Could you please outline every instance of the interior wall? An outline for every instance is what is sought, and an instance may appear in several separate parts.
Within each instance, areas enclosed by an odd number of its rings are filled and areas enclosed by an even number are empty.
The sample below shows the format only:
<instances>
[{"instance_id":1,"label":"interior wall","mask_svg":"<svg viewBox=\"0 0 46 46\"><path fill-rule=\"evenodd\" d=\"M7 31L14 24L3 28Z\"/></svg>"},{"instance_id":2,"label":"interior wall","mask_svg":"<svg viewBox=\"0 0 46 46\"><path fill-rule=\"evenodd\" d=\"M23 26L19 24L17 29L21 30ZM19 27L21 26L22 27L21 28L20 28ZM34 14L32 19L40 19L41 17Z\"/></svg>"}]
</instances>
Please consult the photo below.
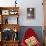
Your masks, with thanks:
<instances>
[{"instance_id":1,"label":"interior wall","mask_svg":"<svg viewBox=\"0 0 46 46\"><path fill-rule=\"evenodd\" d=\"M20 16L21 20L20 21L21 25L28 26L42 26L43 24L43 11L42 0L34 0L36 1L32 0L25 0L23 4L25 5L21 5L23 6L19 9L22 10L20 12ZM35 8L35 19L27 19L27 8ZM22 22L22 23L21 24L21 22Z\"/></svg>"},{"instance_id":2,"label":"interior wall","mask_svg":"<svg viewBox=\"0 0 46 46\"><path fill-rule=\"evenodd\" d=\"M19 16L20 14L19 19L19 24L22 26L43 26L43 11L42 0L17 0L18 4L19 8L20 6L19 12ZM0 6L2 7L6 6L5 7L15 6L15 2L14 1L16 0L8 0L10 1L6 0L0 0ZM35 8L35 18L33 19L27 19L27 8ZM11 16L11 18L12 18L12 17ZM9 20L10 20L10 19L9 18ZM14 22L14 21L13 20L13 22Z\"/></svg>"}]
</instances>

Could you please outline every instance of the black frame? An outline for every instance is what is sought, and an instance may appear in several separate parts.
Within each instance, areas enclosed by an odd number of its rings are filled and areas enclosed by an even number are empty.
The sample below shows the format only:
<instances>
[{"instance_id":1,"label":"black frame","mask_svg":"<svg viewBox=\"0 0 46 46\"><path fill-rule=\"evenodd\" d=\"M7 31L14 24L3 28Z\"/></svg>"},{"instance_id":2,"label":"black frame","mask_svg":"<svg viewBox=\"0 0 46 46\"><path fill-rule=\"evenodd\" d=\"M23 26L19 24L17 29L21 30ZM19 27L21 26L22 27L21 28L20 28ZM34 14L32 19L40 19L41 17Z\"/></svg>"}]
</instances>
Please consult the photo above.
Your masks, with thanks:
<instances>
[{"instance_id":1,"label":"black frame","mask_svg":"<svg viewBox=\"0 0 46 46\"><path fill-rule=\"evenodd\" d=\"M35 18L34 13L34 8L27 8L27 17L28 19L32 19Z\"/></svg>"}]
</instances>

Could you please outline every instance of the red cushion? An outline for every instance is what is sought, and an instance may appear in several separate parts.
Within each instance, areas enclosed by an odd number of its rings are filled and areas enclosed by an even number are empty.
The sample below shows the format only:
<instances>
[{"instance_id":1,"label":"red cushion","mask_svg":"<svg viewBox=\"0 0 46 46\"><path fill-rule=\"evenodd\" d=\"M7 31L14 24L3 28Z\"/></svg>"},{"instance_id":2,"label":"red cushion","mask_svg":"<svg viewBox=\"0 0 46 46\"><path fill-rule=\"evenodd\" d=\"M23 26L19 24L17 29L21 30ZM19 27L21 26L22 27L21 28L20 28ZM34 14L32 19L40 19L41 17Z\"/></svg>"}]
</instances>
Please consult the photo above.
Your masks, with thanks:
<instances>
[{"instance_id":1,"label":"red cushion","mask_svg":"<svg viewBox=\"0 0 46 46\"><path fill-rule=\"evenodd\" d=\"M22 39L22 44L21 42L22 46L26 46L25 39L29 39L27 38L34 36L36 37L37 36L33 29L32 28L28 28L25 33L24 37ZM36 46L37 46L37 45L36 44Z\"/></svg>"}]
</instances>

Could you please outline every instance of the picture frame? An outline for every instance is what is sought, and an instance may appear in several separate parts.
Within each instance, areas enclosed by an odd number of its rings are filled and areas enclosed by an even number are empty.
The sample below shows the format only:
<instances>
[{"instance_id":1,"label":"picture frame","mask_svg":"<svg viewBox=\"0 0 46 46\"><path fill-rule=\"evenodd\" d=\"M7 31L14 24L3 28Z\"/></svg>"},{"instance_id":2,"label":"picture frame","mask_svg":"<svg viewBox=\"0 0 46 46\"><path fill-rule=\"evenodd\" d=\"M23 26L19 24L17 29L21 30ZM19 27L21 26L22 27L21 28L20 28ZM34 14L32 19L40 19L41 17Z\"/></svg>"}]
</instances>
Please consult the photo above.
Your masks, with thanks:
<instances>
[{"instance_id":1,"label":"picture frame","mask_svg":"<svg viewBox=\"0 0 46 46\"><path fill-rule=\"evenodd\" d=\"M16 15L18 12L14 10L10 10L9 13L11 15Z\"/></svg>"},{"instance_id":2,"label":"picture frame","mask_svg":"<svg viewBox=\"0 0 46 46\"><path fill-rule=\"evenodd\" d=\"M27 8L27 18L30 19L34 19L35 18L34 13L34 8Z\"/></svg>"},{"instance_id":3,"label":"picture frame","mask_svg":"<svg viewBox=\"0 0 46 46\"><path fill-rule=\"evenodd\" d=\"M9 10L2 10L2 15L9 15Z\"/></svg>"}]
</instances>

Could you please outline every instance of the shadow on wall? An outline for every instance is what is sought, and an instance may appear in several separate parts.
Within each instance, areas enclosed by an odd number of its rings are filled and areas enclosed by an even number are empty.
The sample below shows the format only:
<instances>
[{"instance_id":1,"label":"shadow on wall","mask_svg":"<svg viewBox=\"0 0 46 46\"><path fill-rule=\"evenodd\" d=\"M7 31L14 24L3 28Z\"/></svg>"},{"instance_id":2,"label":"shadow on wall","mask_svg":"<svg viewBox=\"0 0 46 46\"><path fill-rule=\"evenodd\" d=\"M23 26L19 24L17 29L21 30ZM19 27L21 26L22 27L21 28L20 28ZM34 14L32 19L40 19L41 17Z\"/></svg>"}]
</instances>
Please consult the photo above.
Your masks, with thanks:
<instances>
[{"instance_id":1,"label":"shadow on wall","mask_svg":"<svg viewBox=\"0 0 46 46\"><path fill-rule=\"evenodd\" d=\"M26 30L29 28L31 28L35 31L40 42L43 43L43 31L41 26L21 26L20 28L19 35L20 43L22 39Z\"/></svg>"}]
</instances>

